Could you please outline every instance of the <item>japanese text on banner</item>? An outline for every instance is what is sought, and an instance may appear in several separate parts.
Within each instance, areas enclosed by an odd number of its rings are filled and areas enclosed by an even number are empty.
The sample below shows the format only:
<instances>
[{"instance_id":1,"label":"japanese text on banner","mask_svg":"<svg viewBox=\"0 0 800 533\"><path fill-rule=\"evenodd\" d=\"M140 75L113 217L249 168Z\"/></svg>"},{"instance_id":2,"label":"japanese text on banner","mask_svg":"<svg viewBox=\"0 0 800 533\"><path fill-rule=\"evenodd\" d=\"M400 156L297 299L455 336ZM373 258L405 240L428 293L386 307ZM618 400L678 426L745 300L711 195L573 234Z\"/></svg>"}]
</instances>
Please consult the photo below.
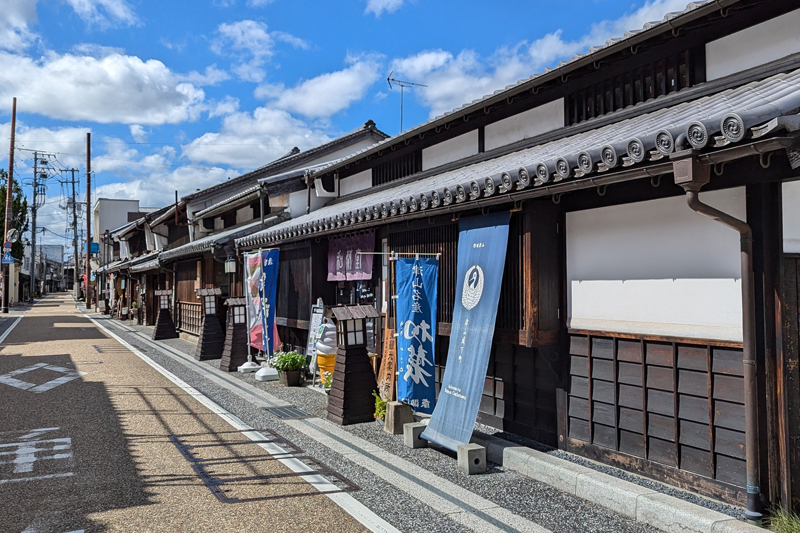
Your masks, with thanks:
<instances>
[{"instance_id":1,"label":"japanese text on banner","mask_svg":"<svg viewBox=\"0 0 800 533\"><path fill-rule=\"evenodd\" d=\"M397 347L398 359L398 400L412 406L415 411L430 414L433 410L435 398L435 348L438 274L438 260L434 258L399 258L396 265L397 318L398 343Z\"/></svg>"}]
</instances>

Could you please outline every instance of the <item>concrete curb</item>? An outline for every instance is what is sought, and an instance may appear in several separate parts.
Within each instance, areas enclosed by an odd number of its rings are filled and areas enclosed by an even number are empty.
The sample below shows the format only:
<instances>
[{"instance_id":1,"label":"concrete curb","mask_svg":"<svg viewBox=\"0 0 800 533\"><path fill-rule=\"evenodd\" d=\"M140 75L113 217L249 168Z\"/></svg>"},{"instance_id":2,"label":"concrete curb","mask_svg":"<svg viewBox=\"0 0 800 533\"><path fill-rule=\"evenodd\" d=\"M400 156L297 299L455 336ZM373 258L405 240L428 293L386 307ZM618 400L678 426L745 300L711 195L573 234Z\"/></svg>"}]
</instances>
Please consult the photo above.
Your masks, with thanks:
<instances>
[{"instance_id":1,"label":"concrete curb","mask_svg":"<svg viewBox=\"0 0 800 533\"><path fill-rule=\"evenodd\" d=\"M488 435L474 435L472 441L485 447L488 460L525 475L533 479L611 510L638 522L644 523L670 533L746 533L763 532L763 529L736 519L729 516L574 463Z\"/></svg>"}]
</instances>

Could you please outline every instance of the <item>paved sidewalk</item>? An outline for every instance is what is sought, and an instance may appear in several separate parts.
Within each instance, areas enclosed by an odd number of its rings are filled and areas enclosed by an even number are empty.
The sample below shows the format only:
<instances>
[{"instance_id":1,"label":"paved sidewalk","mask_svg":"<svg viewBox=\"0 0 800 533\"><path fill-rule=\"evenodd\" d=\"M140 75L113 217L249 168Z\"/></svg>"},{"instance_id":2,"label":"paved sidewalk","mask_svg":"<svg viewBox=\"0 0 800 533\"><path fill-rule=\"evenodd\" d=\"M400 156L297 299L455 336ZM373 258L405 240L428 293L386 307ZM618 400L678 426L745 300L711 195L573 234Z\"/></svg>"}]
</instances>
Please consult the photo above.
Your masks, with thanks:
<instances>
[{"instance_id":1,"label":"paved sidewalk","mask_svg":"<svg viewBox=\"0 0 800 533\"><path fill-rule=\"evenodd\" d=\"M326 395L303 388L287 388L274 383L257 383L248 375L220 373L214 366L215 361L199 362L192 359L192 345L179 339L155 342L150 339L149 328L109 319L100 315L90 315L97 323L130 343L149 357L252 425L269 428L309 451L357 483L361 490L352 495L402 531L460 531L647 532L657 530L497 465L491 465L488 474L479 476L465 476L457 470L455 458L440 449L409 450L402 446L402 436L388 436L373 423L339 427L324 420ZM311 415L303 420L280 420L265 412L266 408L287 404L296 405Z\"/></svg>"},{"instance_id":2,"label":"paved sidewalk","mask_svg":"<svg viewBox=\"0 0 800 533\"><path fill-rule=\"evenodd\" d=\"M212 403L175 383L100 330L78 311L68 294L43 298L15 326L0 345L0 399L5 414L0 422L0 497L3 501L2 532L59 533L82 531L321 531L321 523L335 524L335 531L357 532L367 529L314 485L294 470L320 471L330 468L308 457L305 451L266 429L261 432L266 442L253 442L254 434L232 426L235 417L220 416ZM358 488L349 479L332 476L324 488L342 495ZM284 450L292 455L273 455Z\"/></svg>"}]
</instances>

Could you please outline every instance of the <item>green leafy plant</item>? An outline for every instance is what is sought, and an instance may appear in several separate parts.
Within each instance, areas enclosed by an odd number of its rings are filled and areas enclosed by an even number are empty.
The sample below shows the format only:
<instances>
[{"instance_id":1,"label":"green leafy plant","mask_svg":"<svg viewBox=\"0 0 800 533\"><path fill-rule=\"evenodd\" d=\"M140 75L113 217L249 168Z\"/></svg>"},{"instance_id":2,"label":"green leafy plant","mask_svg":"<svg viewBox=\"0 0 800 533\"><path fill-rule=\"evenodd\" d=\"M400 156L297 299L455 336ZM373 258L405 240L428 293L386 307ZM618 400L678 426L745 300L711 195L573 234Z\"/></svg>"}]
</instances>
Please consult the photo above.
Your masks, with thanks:
<instances>
[{"instance_id":1,"label":"green leafy plant","mask_svg":"<svg viewBox=\"0 0 800 533\"><path fill-rule=\"evenodd\" d=\"M306 363L306 357L293 350L292 352L278 352L270 361L270 366L279 371L294 371L303 369Z\"/></svg>"},{"instance_id":2,"label":"green leafy plant","mask_svg":"<svg viewBox=\"0 0 800 533\"><path fill-rule=\"evenodd\" d=\"M323 374L323 384L326 389L330 389L332 384L333 376L334 375L330 372L325 371L321 374Z\"/></svg>"},{"instance_id":3,"label":"green leafy plant","mask_svg":"<svg viewBox=\"0 0 800 533\"><path fill-rule=\"evenodd\" d=\"M373 391L373 395L375 398L375 407L374 418L379 419L384 419L386 414L387 402L383 400L377 392L378 391Z\"/></svg>"},{"instance_id":4,"label":"green leafy plant","mask_svg":"<svg viewBox=\"0 0 800 533\"><path fill-rule=\"evenodd\" d=\"M779 533L800 533L800 516L794 513L788 512L781 508L776 507L771 510L770 517L767 519L770 530Z\"/></svg>"}]
</instances>

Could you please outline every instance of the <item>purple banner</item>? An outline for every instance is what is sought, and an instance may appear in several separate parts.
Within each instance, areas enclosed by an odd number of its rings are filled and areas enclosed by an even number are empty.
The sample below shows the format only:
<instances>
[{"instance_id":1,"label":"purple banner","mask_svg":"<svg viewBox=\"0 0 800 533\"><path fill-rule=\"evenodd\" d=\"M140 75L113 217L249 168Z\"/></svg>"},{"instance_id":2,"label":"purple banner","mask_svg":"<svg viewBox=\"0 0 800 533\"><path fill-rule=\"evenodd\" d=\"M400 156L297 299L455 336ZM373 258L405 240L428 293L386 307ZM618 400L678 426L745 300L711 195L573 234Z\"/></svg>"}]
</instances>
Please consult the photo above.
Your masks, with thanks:
<instances>
[{"instance_id":1,"label":"purple banner","mask_svg":"<svg viewBox=\"0 0 800 533\"><path fill-rule=\"evenodd\" d=\"M329 240L328 267L328 281L335 281L368 280L372 278L373 257L370 253L374 251L375 239L374 231L352 236ZM364 254L357 253L362 251Z\"/></svg>"}]
</instances>

